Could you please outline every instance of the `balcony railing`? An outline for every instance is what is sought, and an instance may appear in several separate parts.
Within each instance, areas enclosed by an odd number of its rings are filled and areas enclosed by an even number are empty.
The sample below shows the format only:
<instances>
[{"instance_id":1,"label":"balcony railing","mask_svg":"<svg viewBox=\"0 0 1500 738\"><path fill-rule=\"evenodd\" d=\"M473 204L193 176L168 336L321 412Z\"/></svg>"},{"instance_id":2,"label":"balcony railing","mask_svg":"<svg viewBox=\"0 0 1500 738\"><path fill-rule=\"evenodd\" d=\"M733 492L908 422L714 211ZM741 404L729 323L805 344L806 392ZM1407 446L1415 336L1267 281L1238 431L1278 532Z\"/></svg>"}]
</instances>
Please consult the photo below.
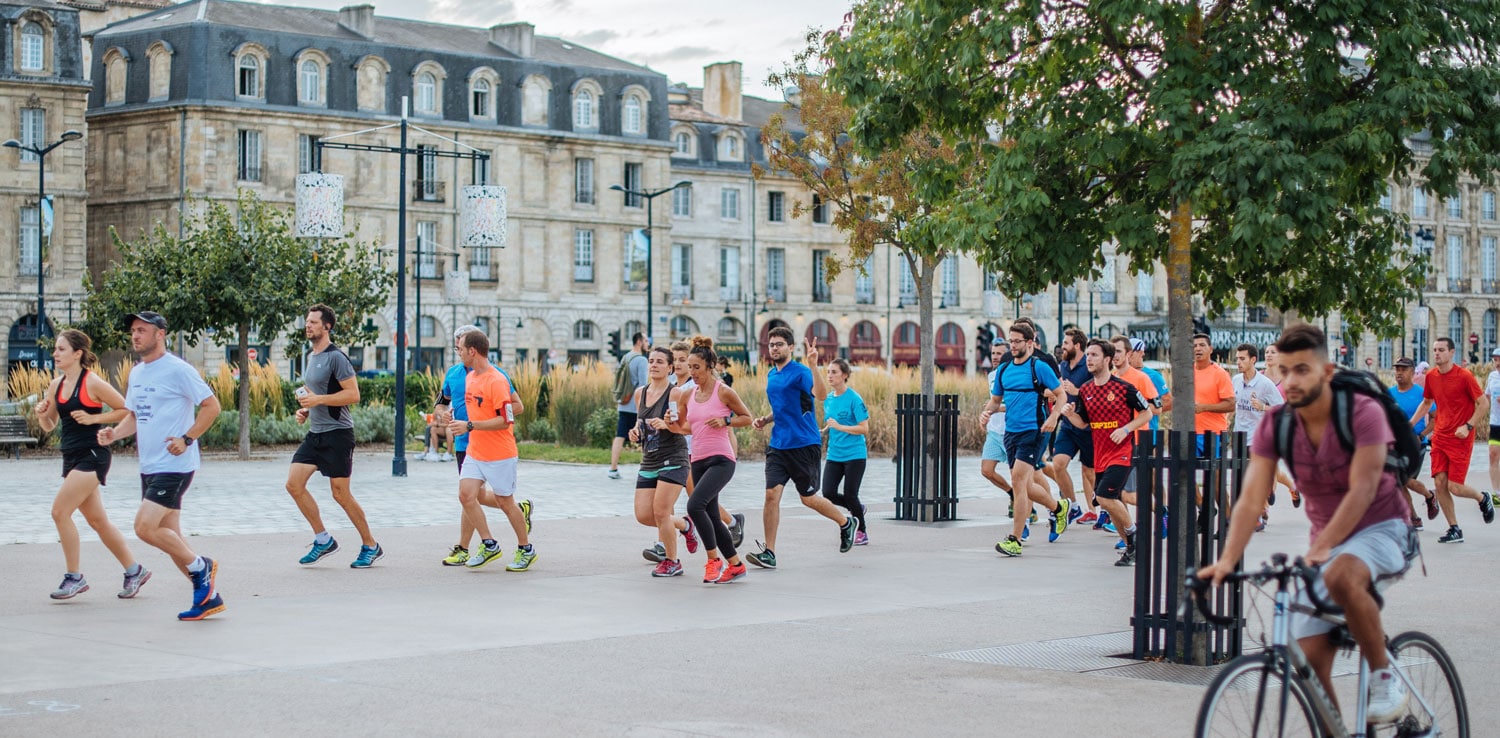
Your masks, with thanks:
<instances>
[{"instance_id":1,"label":"balcony railing","mask_svg":"<svg viewBox=\"0 0 1500 738\"><path fill-rule=\"evenodd\" d=\"M958 290L943 291L940 296L940 306L950 308L958 307L960 304L960 294Z\"/></svg>"},{"instance_id":2,"label":"balcony railing","mask_svg":"<svg viewBox=\"0 0 1500 738\"><path fill-rule=\"evenodd\" d=\"M728 302L738 301L741 299L740 294L740 290L738 286L725 286L721 285L720 290L720 300Z\"/></svg>"},{"instance_id":3,"label":"balcony railing","mask_svg":"<svg viewBox=\"0 0 1500 738\"><path fill-rule=\"evenodd\" d=\"M441 259L432 259L432 260L418 259L413 270L420 279L437 279L441 277L443 273L443 265Z\"/></svg>"},{"instance_id":4,"label":"balcony railing","mask_svg":"<svg viewBox=\"0 0 1500 738\"><path fill-rule=\"evenodd\" d=\"M1470 279L1466 278L1448 278L1446 281L1447 291L1451 293L1466 293L1470 291L1471 283Z\"/></svg>"},{"instance_id":5,"label":"balcony railing","mask_svg":"<svg viewBox=\"0 0 1500 738\"><path fill-rule=\"evenodd\" d=\"M425 202L445 202L445 181L417 179L412 181L412 197L414 201Z\"/></svg>"},{"instance_id":6,"label":"balcony railing","mask_svg":"<svg viewBox=\"0 0 1500 738\"><path fill-rule=\"evenodd\" d=\"M769 300L780 302L786 302L786 291L784 285L780 286L768 286L766 295Z\"/></svg>"},{"instance_id":7,"label":"balcony railing","mask_svg":"<svg viewBox=\"0 0 1500 738\"><path fill-rule=\"evenodd\" d=\"M1492 279L1486 279L1481 281L1481 289L1483 293L1490 294L1495 294L1500 293L1500 280Z\"/></svg>"},{"instance_id":8,"label":"balcony railing","mask_svg":"<svg viewBox=\"0 0 1500 738\"><path fill-rule=\"evenodd\" d=\"M1148 314L1161 313L1164 309L1164 298L1144 295L1138 295L1136 299L1136 311L1139 313Z\"/></svg>"},{"instance_id":9,"label":"balcony railing","mask_svg":"<svg viewBox=\"0 0 1500 738\"><path fill-rule=\"evenodd\" d=\"M679 304L693 299L693 287L690 285L673 285L670 290L668 297L669 302L675 304Z\"/></svg>"},{"instance_id":10,"label":"balcony railing","mask_svg":"<svg viewBox=\"0 0 1500 738\"><path fill-rule=\"evenodd\" d=\"M496 271L492 265L487 263L475 263L471 262L469 266L470 280L487 281L493 281L497 279Z\"/></svg>"},{"instance_id":11,"label":"balcony railing","mask_svg":"<svg viewBox=\"0 0 1500 738\"><path fill-rule=\"evenodd\" d=\"M826 303L831 302L831 290L827 285L822 284L815 286L812 292L812 301L816 303Z\"/></svg>"},{"instance_id":12,"label":"balcony railing","mask_svg":"<svg viewBox=\"0 0 1500 738\"><path fill-rule=\"evenodd\" d=\"M1099 291L1097 294L1098 299L1101 304L1116 304L1118 301L1118 294L1115 290Z\"/></svg>"},{"instance_id":13,"label":"balcony railing","mask_svg":"<svg viewBox=\"0 0 1500 738\"><path fill-rule=\"evenodd\" d=\"M875 304L875 291L873 285L866 284L866 285L857 284L855 292L856 300L856 304Z\"/></svg>"},{"instance_id":14,"label":"balcony railing","mask_svg":"<svg viewBox=\"0 0 1500 738\"><path fill-rule=\"evenodd\" d=\"M585 265L579 264L575 264L574 268L573 279L574 282L594 282L594 268L592 264Z\"/></svg>"}]
</instances>

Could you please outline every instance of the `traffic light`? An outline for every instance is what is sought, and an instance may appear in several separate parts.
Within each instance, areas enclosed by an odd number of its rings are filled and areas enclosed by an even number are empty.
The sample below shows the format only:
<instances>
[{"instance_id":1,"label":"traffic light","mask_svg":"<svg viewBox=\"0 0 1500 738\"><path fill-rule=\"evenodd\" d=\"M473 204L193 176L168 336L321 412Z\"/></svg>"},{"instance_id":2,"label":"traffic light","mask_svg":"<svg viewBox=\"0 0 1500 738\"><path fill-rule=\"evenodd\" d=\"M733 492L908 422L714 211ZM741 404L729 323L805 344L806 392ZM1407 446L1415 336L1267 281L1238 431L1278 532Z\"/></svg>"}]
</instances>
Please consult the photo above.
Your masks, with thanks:
<instances>
[{"instance_id":1,"label":"traffic light","mask_svg":"<svg viewBox=\"0 0 1500 738\"><path fill-rule=\"evenodd\" d=\"M622 333L620 330L615 330L608 333L610 339L609 344L609 349L613 357L618 360L623 354L621 343Z\"/></svg>"},{"instance_id":2,"label":"traffic light","mask_svg":"<svg viewBox=\"0 0 1500 738\"><path fill-rule=\"evenodd\" d=\"M988 356L994 337L994 332L989 324L984 324L977 329L976 336L976 350L980 356Z\"/></svg>"}]
</instances>

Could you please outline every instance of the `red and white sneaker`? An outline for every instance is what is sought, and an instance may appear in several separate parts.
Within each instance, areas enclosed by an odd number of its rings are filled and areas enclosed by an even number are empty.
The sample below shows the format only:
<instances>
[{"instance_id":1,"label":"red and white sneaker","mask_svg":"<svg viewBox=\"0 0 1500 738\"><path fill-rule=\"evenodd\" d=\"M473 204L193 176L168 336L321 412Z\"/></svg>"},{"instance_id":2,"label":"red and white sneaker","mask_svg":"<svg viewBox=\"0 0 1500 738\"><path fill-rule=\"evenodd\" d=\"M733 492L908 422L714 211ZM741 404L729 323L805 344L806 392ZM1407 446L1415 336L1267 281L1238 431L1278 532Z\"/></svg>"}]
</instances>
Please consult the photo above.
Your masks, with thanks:
<instances>
[{"instance_id":1,"label":"red and white sneaker","mask_svg":"<svg viewBox=\"0 0 1500 738\"><path fill-rule=\"evenodd\" d=\"M1082 515L1074 524L1080 524L1091 525L1097 521L1098 517L1096 513L1092 511L1089 511Z\"/></svg>"},{"instance_id":2,"label":"red and white sneaker","mask_svg":"<svg viewBox=\"0 0 1500 738\"><path fill-rule=\"evenodd\" d=\"M652 576L661 578L679 576L683 573L683 569L681 565L678 561L668 559L664 559L652 571Z\"/></svg>"},{"instance_id":3,"label":"red and white sneaker","mask_svg":"<svg viewBox=\"0 0 1500 738\"><path fill-rule=\"evenodd\" d=\"M697 535L691 518L685 517L684 519L687 524L687 528L682 531L687 551L690 554L695 554L699 548L699 539Z\"/></svg>"}]
</instances>

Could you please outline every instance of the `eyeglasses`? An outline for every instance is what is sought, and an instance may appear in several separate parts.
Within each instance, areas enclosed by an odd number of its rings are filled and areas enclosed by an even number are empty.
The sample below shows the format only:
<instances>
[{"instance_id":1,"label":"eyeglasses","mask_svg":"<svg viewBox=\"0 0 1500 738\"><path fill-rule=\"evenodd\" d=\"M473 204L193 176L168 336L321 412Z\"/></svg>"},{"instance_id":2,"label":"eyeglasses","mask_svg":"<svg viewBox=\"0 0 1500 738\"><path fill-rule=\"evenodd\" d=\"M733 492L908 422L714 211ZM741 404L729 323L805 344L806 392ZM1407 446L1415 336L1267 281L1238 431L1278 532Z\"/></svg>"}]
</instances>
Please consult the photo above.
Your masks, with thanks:
<instances>
[{"instance_id":1,"label":"eyeglasses","mask_svg":"<svg viewBox=\"0 0 1500 738\"><path fill-rule=\"evenodd\" d=\"M774 348L783 348L788 346L789 344L782 342L770 342L767 347Z\"/></svg>"}]
</instances>

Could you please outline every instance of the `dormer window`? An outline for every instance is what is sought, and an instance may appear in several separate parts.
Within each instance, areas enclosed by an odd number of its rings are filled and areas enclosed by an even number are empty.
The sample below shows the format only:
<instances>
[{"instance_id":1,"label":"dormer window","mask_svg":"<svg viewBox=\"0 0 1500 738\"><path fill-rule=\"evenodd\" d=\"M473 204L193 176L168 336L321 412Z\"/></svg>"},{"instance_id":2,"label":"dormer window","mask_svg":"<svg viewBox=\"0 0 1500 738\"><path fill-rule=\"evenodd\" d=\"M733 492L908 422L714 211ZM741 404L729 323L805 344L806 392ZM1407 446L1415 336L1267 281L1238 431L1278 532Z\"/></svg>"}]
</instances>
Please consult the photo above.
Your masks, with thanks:
<instances>
[{"instance_id":1,"label":"dormer window","mask_svg":"<svg viewBox=\"0 0 1500 738\"><path fill-rule=\"evenodd\" d=\"M317 104L321 102L322 66L315 60L309 59L301 62L299 74L299 83L300 87L299 100L305 104Z\"/></svg>"},{"instance_id":2,"label":"dormer window","mask_svg":"<svg viewBox=\"0 0 1500 738\"><path fill-rule=\"evenodd\" d=\"M574 129L592 129L596 127L594 120L594 96L589 90L581 90L576 93L574 100Z\"/></svg>"},{"instance_id":3,"label":"dormer window","mask_svg":"<svg viewBox=\"0 0 1500 738\"><path fill-rule=\"evenodd\" d=\"M720 147L719 156L720 160L733 162L743 160L743 154L741 141L737 133L730 132L723 135L720 141Z\"/></svg>"},{"instance_id":4,"label":"dormer window","mask_svg":"<svg viewBox=\"0 0 1500 738\"><path fill-rule=\"evenodd\" d=\"M626 96L623 106L622 123L622 131L627 134L638 134L642 132L643 123L642 118L642 101L638 95L632 94Z\"/></svg>"},{"instance_id":5,"label":"dormer window","mask_svg":"<svg viewBox=\"0 0 1500 738\"><path fill-rule=\"evenodd\" d=\"M22 71L39 72L45 69L46 30L39 24L34 22L28 22L23 25L21 30L20 67Z\"/></svg>"},{"instance_id":6,"label":"dormer window","mask_svg":"<svg viewBox=\"0 0 1500 738\"><path fill-rule=\"evenodd\" d=\"M417 113L432 114L436 112L436 79L433 74L425 72L417 76L415 88L415 101Z\"/></svg>"},{"instance_id":7,"label":"dormer window","mask_svg":"<svg viewBox=\"0 0 1500 738\"><path fill-rule=\"evenodd\" d=\"M471 117L480 118L490 117L489 108L490 110L491 85L487 79L479 79L474 82L471 92Z\"/></svg>"},{"instance_id":8,"label":"dormer window","mask_svg":"<svg viewBox=\"0 0 1500 738\"><path fill-rule=\"evenodd\" d=\"M692 144L690 135L684 131L680 131L674 135L675 154L684 155L691 155Z\"/></svg>"},{"instance_id":9,"label":"dormer window","mask_svg":"<svg viewBox=\"0 0 1500 738\"><path fill-rule=\"evenodd\" d=\"M261 87L261 66L260 61L256 56L247 53L240 56L238 64L237 87L237 93L239 97L258 98L262 96Z\"/></svg>"}]
</instances>

